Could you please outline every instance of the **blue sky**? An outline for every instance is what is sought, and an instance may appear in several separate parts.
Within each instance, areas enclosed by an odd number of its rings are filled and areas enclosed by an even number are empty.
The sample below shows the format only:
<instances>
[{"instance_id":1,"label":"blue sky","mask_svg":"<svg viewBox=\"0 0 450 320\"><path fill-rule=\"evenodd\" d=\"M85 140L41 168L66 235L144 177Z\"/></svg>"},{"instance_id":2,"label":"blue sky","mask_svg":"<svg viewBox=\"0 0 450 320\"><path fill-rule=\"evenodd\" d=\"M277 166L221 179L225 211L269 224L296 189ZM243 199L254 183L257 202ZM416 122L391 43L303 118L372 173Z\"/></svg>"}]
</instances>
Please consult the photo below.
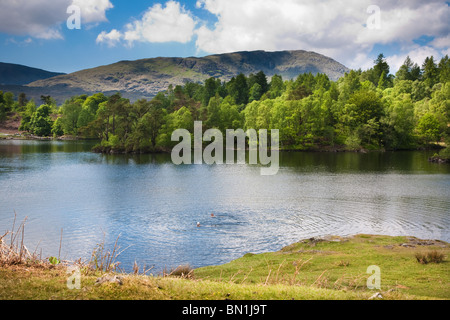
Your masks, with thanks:
<instances>
[{"instance_id":1,"label":"blue sky","mask_svg":"<svg viewBox=\"0 0 450 320\"><path fill-rule=\"evenodd\" d=\"M382 52L387 58L394 73L408 55L420 65L425 57L433 55L437 59L449 53L450 39L449 34L450 8L448 2L440 1L399 0L395 1L381 0L320 0L196 0L182 1L71 0L0 0L0 61L27 65L53 71L70 72L112 63L122 60L132 60L162 56L186 57L247 50L265 50L270 51L299 49L317 52L331 57L351 68L369 68L378 54ZM71 4L80 9L81 29L68 29L66 21L72 15L66 11Z\"/></svg>"}]
</instances>

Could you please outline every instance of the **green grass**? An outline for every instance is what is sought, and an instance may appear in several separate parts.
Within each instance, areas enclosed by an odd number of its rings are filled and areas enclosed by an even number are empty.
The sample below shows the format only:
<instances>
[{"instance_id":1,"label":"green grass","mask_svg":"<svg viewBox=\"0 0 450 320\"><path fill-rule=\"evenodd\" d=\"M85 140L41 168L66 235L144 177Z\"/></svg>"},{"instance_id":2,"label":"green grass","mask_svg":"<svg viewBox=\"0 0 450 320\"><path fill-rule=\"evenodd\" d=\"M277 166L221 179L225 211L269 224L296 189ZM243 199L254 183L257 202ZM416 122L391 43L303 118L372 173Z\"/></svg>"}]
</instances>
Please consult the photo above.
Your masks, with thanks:
<instances>
[{"instance_id":1,"label":"green grass","mask_svg":"<svg viewBox=\"0 0 450 320\"><path fill-rule=\"evenodd\" d=\"M393 291L424 298L435 298L450 299L450 271L448 262L423 264L417 262L416 256L417 252L427 252L435 250L447 256L449 251L449 245L440 241L434 245L426 245L402 246L402 244L414 243L415 240L409 241L407 237L398 237L359 235L348 239L335 238L328 241L317 242L308 240L290 245L277 252L254 255L248 254L241 258L221 266L207 267L195 270L195 277L215 281L226 281L234 283L265 284L281 284L308 287L315 287L357 293L368 293L373 291L367 289L367 279L372 275L367 273L367 268L372 265L378 266L381 271L381 292Z\"/></svg>"},{"instance_id":2,"label":"green grass","mask_svg":"<svg viewBox=\"0 0 450 320\"><path fill-rule=\"evenodd\" d=\"M264 285L256 284L237 284L226 281L217 281L188 279L169 277L156 277L137 275L123 275L123 285L115 283L107 283L99 285L95 283L100 274L81 277L81 289L68 289L66 285L67 273L60 268L49 270L35 270L31 269L0 269L0 300L148 300L280 300L353 300L366 299L373 293L365 292L334 290L303 286L294 286L279 284ZM406 295L391 294L388 298L395 298L408 299Z\"/></svg>"},{"instance_id":3,"label":"green grass","mask_svg":"<svg viewBox=\"0 0 450 320\"><path fill-rule=\"evenodd\" d=\"M364 235L359 235L348 238L332 237L325 241L305 240L288 246L277 252L258 254L248 254L227 264L196 269L187 277L132 275L120 275L123 279L122 284L114 283L95 284L96 280L103 274L98 271L81 272L81 289L68 289L66 284L68 275L63 265L53 266L38 264L3 265L0 269L0 299L15 299L20 300L45 299L134 300L291 300L366 300L376 292L381 292L384 299L450 299L450 271L447 259L450 248L447 243L437 241L427 242L413 238ZM369 290L366 285L368 277L367 266L376 265L381 269L381 289ZM444 259L424 264L418 262L415 255L420 254L426 255L434 251L443 255Z\"/></svg>"}]
</instances>

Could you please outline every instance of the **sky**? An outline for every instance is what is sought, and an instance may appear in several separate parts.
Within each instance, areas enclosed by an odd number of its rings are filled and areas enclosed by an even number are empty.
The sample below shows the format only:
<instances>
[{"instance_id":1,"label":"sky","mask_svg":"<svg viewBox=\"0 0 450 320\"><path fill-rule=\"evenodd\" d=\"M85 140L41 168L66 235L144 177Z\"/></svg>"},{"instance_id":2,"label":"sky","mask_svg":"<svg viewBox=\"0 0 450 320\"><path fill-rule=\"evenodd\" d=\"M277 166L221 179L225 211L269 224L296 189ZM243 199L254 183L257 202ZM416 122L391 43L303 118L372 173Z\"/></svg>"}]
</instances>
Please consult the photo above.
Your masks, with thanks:
<instances>
[{"instance_id":1,"label":"sky","mask_svg":"<svg viewBox=\"0 0 450 320\"><path fill-rule=\"evenodd\" d=\"M16 63L51 71L68 73L125 60L133 60L157 57L178 57L201 56L239 51L263 50L268 51L291 50L302 50L313 51L330 57L350 68L364 70L373 66L373 60L382 52L391 66L391 73L395 73L408 55L420 66L428 55L438 59L450 53L450 2L434 0L202 0L170 1L120 0L0 0L0 62Z\"/></svg>"}]
</instances>

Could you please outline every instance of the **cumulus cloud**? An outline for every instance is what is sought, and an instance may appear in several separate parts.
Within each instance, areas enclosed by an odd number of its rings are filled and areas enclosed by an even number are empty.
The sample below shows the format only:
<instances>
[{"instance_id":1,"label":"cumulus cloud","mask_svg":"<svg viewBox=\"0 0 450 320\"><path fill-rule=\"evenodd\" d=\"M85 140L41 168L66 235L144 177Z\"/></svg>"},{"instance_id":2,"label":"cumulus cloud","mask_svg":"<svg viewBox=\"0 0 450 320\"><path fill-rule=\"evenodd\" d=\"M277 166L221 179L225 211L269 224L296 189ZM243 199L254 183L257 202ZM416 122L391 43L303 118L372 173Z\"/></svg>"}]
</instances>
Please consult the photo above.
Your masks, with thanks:
<instances>
[{"instance_id":1,"label":"cumulus cloud","mask_svg":"<svg viewBox=\"0 0 450 320\"><path fill-rule=\"evenodd\" d=\"M72 4L79 6L81 10L81 19L83 23L94 23L101 22L106 20L105 11L113 7L109 0L35 0L31 1L27 0L0 1L0 32L13 35L28 35L35 38L48 39L64 39L61 30L61 25L68 18L67 9Z\"/></svg>"},{"instance_id":2,"label":"cumulus cloud","mask_svg":"<svg viewBox=\"0 0 450 320\"><path fill-rule=\"evenodd\" d=\"M20 0L14 1L0 1L0 32L15 35L29 35L37 38L50 39L61 39L62 37L60 30L57 24L61 22L66 15L67 6L70 5L70 1L60 1L38 0L34 1Z\"/></svg>"},{"instance_id":3,"label":"cumulus cloud","mask_svg":"<svg viewBox=\"0 0 450 320\"><path fill-rule=\"evenodd\" d=\"M113 30L108 33L107 33L104 31L100 33L97 37L96 42L99 43L106 43L109 47L113 47L117 45L120 41L122 37L122 35L118 30L114 29Z\"/></svg>"},{"instance_id":4,"label":"cumulus cloud","mask_svg":"<svg viewBox=\"0 0 450 320\"><path fill-rule=\"evenodd\" d=\"M397 71L404 62L408 55L412 61L420 66L424 63L425 58L432 56L436 58L442 55L434 47L426 46L417 46L406 52L402 54L398 54L387 57L386 59L391 68L391 73Z\"/></svg>"},{"instance_id":5,"label":"cumulus cloud","mask_svg":"<svg viewBox=\"0 0 450 320\"><path fill-rule=\"evenodd\" d=\"M82 22L87 23L94 23L107 21L106 16L106 11L113 8L112 3L108 0L72 0L72 4L80 7L81 11L81 16Z\"/></svg>"},{"instance_id":6,"label":"cumulus cloud","mask_svg":"<svg viewBox=\"0 0 450 320\"><path fill-rule=\"evenodd\" d=\"M191 40L196 23L190 12L181 7L180 2L170 1L166 3L165 8L160 4L156 4L145 12L141 20L134 21L134 22L127 25L127 30L124 34L124 39L128 41L166 42L174 41L175 42L186 43Z\"/></svg>"},{"instance_id":7,"label":"cumulus cloud","mask_svg":"<svg viewBox=\"0 0 450 320\"><path fill-rule=\"evenodd\" d=\"M447 50L450 46L450 35L447 35L447 36L436 38L431 42L431 46L432 45L437 48L447 48Z\"/></svg>"},{"instance_id":8,"label":"cumulus cloud","mask_svg":"<svg viewBox=\"0 0 450 320\"><path fill-rule=\"evenodd\" d=\"M414 40L423 35L435 36L443 39L435 41L442 46L448 41L450 8L444 1L433 1L403 0L395 1L381 0L376 2L379 9L379 17L380 25L376 28L369 28L368 24L375 13L367 10L374 1L366 0L337 1L333 0L314 1L286 0L198 0L196 6L217 16L218 21L213 27L201 26L196 30L197 37L196 44L200 50L213 53L221 53L234 51L262 49L267 50L277 50L302 49L316 51L334 58L350 67L358 67L374 62L368 56L375 44L399 43L406 52L414 50Z\"/></svg>"},{"instance_id":9,"label":"cumulus cloud","mask_svg":"<svg viewBox=\"0 0 450 320\"><path fill-rule=\"evenodd\" d=\"M164 7L159 3L149 8L144 13L141 19L133 21L125 26L125 29L122 33L115 30L113 34L104 31L97 37L97 43L106 42L111 43L110 34L114 39L114 44L121 39L127 42L128 45L132 45L135 41L155 43L170 42L174 42L185 43L189 42L192 38L196 24L195 19L190 12L180 5L180 3L175 1L168 1Z\"/></svg>"}]
</instances>

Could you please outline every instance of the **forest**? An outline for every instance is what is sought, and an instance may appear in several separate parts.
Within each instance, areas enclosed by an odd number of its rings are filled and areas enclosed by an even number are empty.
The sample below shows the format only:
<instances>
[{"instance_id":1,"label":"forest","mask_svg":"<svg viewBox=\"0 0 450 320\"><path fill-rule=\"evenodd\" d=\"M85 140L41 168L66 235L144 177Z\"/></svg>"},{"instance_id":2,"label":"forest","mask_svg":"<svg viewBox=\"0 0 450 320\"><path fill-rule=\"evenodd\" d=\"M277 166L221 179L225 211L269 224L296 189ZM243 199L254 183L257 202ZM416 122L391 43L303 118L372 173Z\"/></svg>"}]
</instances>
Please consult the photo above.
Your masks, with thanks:
<instances>
[{"instance_id":1,"label":"forest","mask_svg":"<svg viewBox=\"0 0 450 320\"><path fill-rule=\"evenodd\" d=\"M247 76L240 74L226 82L211 77L203 83L186 83L182 86L170 86L150 100L138 100L132 103L117 93L110 96L99 93L88 95L74 96L58 106L50 96L42 96L40 106L35 100L28 101L24 93L15 99L13 93L0 93L0 121L13 112L21 116L20 130L36 136L73 136L79 138L99 139L96 151L118 153L139 153L169 151L177 142L170 141L173 130L183 128L193 132L194 121L202 121L204 129L217 128L223 132L227 129L280 129L280 149L285 150L397 150L422 148L439 143L448 145L450 133L450 62L447 55L438 61L428 56L420 66L408 57L393 76L384 56L380 54L370 70L352 70L336 81L332 81L324 74L300 74L295 80L284 80L281 76L275 75L269 79L263 72Z\"/></svg>"}]
</instances>

